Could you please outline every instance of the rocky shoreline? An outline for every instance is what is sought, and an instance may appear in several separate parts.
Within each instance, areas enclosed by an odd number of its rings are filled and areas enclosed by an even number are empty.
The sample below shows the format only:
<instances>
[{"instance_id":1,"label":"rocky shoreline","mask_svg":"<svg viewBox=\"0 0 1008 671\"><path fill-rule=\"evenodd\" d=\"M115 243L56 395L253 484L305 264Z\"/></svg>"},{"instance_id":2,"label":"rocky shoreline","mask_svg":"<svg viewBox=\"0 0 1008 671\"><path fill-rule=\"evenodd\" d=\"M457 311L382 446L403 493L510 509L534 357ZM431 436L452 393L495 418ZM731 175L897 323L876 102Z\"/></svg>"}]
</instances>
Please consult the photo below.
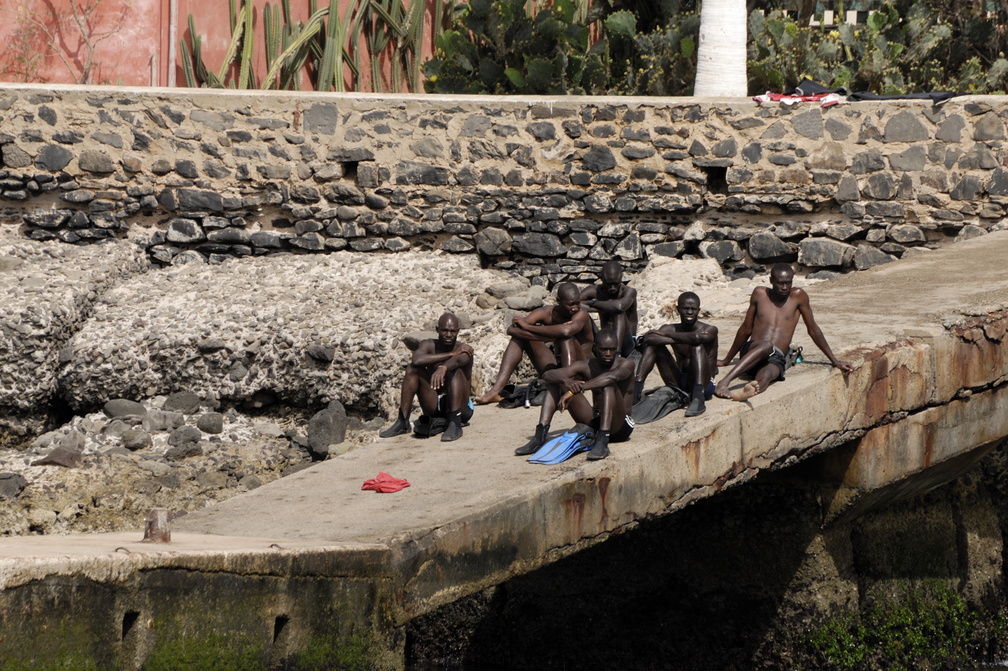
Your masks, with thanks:
<instances>
[{"instance_id":1,"label":"rocky shoreline","mask_svg":"<svg viewBox=\"0 0 1008 671\"><path fill-rule=\"evenodd\" d=\"M404 340L428 337L439 314L450 309L461 317L463 338L479 352L473 374L476 392L495 376L511 316L543 304L550 292L522 277L479 267L477 258L420 251L381 255L340 252L324 256L271 255L207 264L194 257L163 269L147 265L140 248L124 241L82 246L26 241L0 226L0 273L7 288L0 326L0 432L8 449L0 449L0 535L68 533L139 528L149 507L165 507L177 514L198 509L334 455L372 443L398 401L400 372L409 356ZM681 290L697 290L704 298L705 315L742 313L755 279L727 280L715 259L662 260L629 279L640 291L641 326L648 329L673 318L670 307ZM527 363L518 376L533 374Z\"/></svg>"}]
</instances>

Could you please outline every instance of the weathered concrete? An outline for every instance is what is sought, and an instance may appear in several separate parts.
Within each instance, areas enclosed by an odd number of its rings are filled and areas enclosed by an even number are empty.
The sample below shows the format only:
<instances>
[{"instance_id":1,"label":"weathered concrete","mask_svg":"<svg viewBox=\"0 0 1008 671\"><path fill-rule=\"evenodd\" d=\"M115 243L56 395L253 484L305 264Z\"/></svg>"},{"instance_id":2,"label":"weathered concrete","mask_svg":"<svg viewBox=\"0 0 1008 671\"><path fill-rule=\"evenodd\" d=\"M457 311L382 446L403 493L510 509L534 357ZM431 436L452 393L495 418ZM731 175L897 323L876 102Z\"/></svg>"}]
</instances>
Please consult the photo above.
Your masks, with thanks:
<instances>
[{"instance_id":1,"label":"weathered concrete","mask_svg":"<svg viewBox=\"0 0 1008 671\"><path fill-rule=\"evenodd\" d=\"M1008 314L1008 278L1000 268L1008 247L1008 232L995 234L834 282L811 293L817 316L835 349L853 362L857 370L846 378L826 366L802 333L808 362L790 372L787 380L745 404L714 400L705 416L687 421L678 414L638 429L631 444L619 445L610 459L592 465L580 459L555 467L533 466L509 454L535 424L533 412L480 409L461 442L445 444L402 437L347 454L179 520L173 545L158 547L128 543L123 535L0 540L0 604L10 612L26 613L15 626L42 651L53 633L80 627L77 653L87 654L91 640L111 641L105 654L128 666L186 636L213 648L216 636L243 635L264 659L287 658L306 650L328 621L312 604L344 604L339 626L326 634L348 647L365 646L375 666L395 666L404 622L437 606L545 564L633 527L641 518L675 512L695 500L748 480L761 470L782 468L809 456L841 448L820 475L837 493L824 513L831 516L874 504L868 493L886 487L888 501L952 477L996 439L1008 435L1008 358L1002 346ZM218 609L254 608L255 616L211 619L195 634L171 623L196 594ZM89 602L56 612L52 594L70 594L83 587L104 589L115 605L108 620L92 622ZM391 496L359 491L362 481L383 470L411 481L412 487ZM129 642L124 613L149 625L142 647ZM0 643L0 659L20 659L25 646ZM231 590L253 590L255 603L230 598ZM932 477L941 464L949 465L945 477Z\"/></svg>"}]
</instances>

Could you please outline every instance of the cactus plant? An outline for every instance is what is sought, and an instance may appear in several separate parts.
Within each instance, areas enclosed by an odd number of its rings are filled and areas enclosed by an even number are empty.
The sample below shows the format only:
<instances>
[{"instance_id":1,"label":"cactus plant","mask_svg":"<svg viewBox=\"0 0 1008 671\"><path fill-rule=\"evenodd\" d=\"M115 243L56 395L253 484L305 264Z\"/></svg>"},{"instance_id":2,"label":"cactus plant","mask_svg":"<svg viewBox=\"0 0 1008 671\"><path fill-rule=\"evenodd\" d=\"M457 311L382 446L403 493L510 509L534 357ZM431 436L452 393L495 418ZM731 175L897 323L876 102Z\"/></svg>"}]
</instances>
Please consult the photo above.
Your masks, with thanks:
<instances>
[{"instance_id":1,"label":"cactus plant","mask_svg":"<svg viewBox=\"0 0 1008 671\"><path fill-rule=\"evenodd\" d=\"M260 81L262 88L296 89L300 87L303 72L313 75L312 87L324 91L369 88L373 90L420 90L420 57L423 37L425 3L418 0L406 4L401 0L351 0L341 18L338 0L332 0L320 9L310 0L310 18L303 24L291 20L290 0L282 0L277 6L266 3L263 10L262 39L267 71ZM252 88L257 86L253 65L255 38L251 0L229 0L231 33L229 47L216 72L207 67L201 54L202 37L196 32L193 17L189 16L190 42L182 41L183 67L187 86ZM456 14L456 0L436 0L434 33L447 23L440 17ZM383 64L388 64L388 82L383 77Z\"/></svg>"}]
</instances>

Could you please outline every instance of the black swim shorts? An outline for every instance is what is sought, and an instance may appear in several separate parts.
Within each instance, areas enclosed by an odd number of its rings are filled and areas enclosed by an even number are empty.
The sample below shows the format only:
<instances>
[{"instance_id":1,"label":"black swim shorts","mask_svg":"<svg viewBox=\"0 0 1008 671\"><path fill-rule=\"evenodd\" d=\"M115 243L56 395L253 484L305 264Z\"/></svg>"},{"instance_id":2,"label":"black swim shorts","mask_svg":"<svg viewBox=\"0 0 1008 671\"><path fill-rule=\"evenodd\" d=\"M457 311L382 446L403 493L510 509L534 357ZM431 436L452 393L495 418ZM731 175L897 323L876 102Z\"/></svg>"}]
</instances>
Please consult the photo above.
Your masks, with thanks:
<instances>
[{"instance_id":1,"label":"black swim shorts","mask_svg":"<svg viewBox=\"0 0 1008 671\"><path fill-rule=\"evenodd\" d=\"M629 416L625 416L623 422L617 427L610 430L610 442L616 443L628 441L635 427L633 419ZM592 421L592 428L597 431L599 426L599 417L597 414Z\"/></svg>"},{"instance_id":2,"label":"black swim shorts","mask_svg":"<svg viewBox=\"0 0 1008 671\"><path fill-rule=\"evenodd\" d=\"M774 346L771 352L760 364L747 371L754 376L760 368L767 364L773 364L780 370L779 380L783 381L785 377L784 373L790 366L788 362L789 358L778 347ZM747 341L740 349L740 356L744 356L752 346L751 341Z\"/></svg>"},{"instance_id":3,"label":"black swim shorts","mask_svg":"<svg viewBox=\"0 0 1008 671\"><path fill-rule=\"evenodd\" d=\"M460 416L463 424L468 423L474 413L474 404L471 398L463 404L460 412ZM446 417L449 407L447 394L438 394L438 414L435 416Z\"/></svg>"}]
</instances>

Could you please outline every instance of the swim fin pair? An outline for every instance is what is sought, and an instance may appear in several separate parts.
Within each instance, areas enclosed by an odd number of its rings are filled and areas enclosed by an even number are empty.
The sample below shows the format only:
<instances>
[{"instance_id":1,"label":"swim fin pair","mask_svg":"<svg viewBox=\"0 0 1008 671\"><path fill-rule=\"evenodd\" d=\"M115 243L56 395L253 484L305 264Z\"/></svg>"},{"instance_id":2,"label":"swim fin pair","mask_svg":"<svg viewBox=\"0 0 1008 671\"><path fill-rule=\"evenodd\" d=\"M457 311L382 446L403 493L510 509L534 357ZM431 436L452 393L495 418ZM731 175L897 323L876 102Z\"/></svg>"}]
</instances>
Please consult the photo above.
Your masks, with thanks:
<instances>
[{"instance_id":1,"label":"swim fin pair","mask_svg":"<svg viewBox=\"0 0 1008 671\"><path fill-rule=\"evenodd\" d=\"M528 458L528 462L547 465L558 464L572 457L577 453L590 450L593 445L594 433L591 427L583 424L576 424L572 429L546 442L533 454Z\"/></svg>"}]
</instances>

